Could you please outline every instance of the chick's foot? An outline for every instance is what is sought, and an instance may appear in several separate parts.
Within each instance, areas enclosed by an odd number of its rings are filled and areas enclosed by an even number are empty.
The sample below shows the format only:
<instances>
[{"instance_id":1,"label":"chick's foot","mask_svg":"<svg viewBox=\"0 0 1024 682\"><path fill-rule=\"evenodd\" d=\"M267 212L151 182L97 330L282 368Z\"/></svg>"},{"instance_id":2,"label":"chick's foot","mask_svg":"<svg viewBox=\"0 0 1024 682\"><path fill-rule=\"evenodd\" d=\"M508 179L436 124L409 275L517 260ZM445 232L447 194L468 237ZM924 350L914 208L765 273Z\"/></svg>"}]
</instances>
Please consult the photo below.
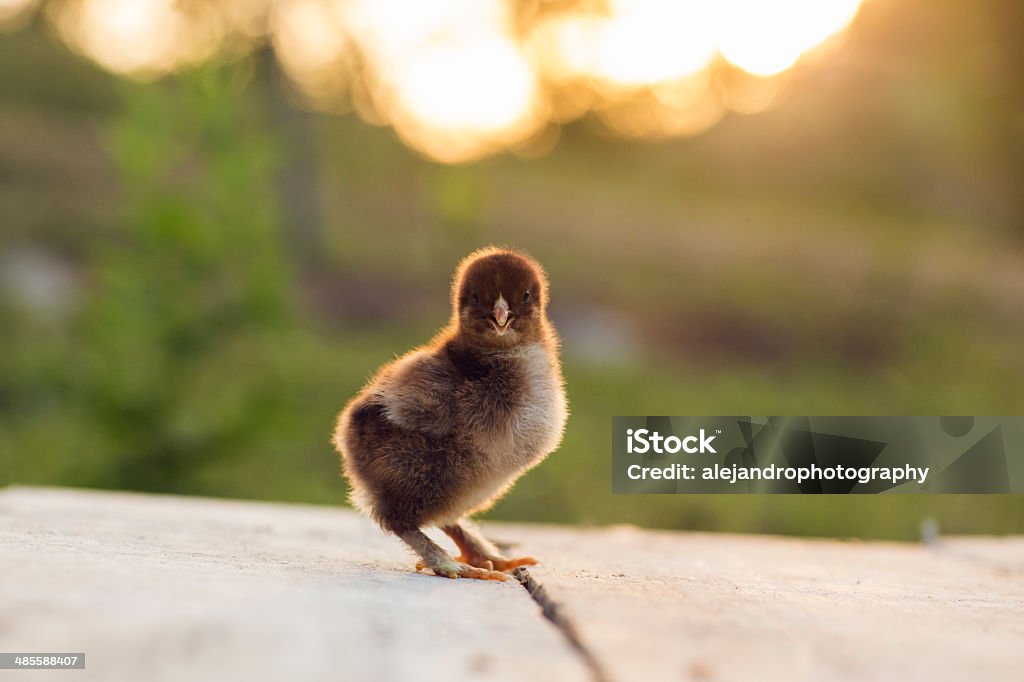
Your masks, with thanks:
<instances>
[{"instance_id":1,"label":"chick's foot","mask_svg":"<svg viewBox=\"0 0 1024 682\"><path fill-rule=\"evenodd\" d=\"M443 532L450 536L459 548L461 555L455 560L475 567L507 572L522 566L528 566L538 564L537 560L531 557L525 557L509 559L502 555L496 546L479 533L471 523L466 520L462 520L442 527Z\"/></svg>"},{"instance_id":2,"label":"chick's foot","mask_svg":"<svg viewBox=\"0 0 1024 682\"><path fill-rule=\"evenodd\" d=\"M435 561L432 566L421 560L416 563L417 571L429 569L436 575L453 579L458 578L464 578L499 581L505 581L510 578L504 573L485 567L475 566L462 562L461 558L456 560L446 559Z\"/></svg>"}]
</instances>

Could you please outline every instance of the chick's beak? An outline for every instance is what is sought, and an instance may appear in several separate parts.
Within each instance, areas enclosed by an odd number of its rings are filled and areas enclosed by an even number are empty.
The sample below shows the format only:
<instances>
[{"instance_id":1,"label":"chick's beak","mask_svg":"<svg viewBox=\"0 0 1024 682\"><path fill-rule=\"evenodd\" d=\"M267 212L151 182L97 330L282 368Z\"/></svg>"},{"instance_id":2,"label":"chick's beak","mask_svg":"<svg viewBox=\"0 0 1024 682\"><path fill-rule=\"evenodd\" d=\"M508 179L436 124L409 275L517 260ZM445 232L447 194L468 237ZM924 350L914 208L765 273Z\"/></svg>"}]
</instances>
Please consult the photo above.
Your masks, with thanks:
<instances>
[{"instance_id":1,"label":"chick's beak","mask_svg":"<svg viewBox=\"0 0 1024 682\"><path fill-rule=\"evenodd\" d=\"M507 322L509 315L509 306L501 294L494 304L493 313L495 320L499 326L504 327Z\"/></svg>"}]
</instances>

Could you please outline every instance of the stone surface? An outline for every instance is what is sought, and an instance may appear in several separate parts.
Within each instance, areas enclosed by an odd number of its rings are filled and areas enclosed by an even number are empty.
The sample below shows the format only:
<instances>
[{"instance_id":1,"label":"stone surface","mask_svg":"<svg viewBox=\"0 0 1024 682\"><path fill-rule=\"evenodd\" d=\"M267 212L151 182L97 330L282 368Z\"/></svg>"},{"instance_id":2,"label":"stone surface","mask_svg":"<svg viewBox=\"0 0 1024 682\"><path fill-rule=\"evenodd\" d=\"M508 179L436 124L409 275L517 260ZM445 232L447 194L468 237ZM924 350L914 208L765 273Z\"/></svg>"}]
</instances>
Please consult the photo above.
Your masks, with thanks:
<instances>
[{"instance_id":1,"label":"stone surface","mask_svg":"<svg viewBox=\"0 0 1024 682\"><path fill-rule=\"evenodd\" d=\"M1021 680L1024 672L1024 541L1018 538L944 539L932 546L875 542L855 542L647 531L630 527L596 530L552 528L501 529L518 538L526 538L531 553L546 562L530 571L559 604L612 680Z\"/></svg>"},{"instance_id":2,"label":"stone surface","mask_svg":"<svg viewBox=\"0 0 1024 682\"><path fill-rule=\"evenodd\" d=\"M418 680L735 680L1019 680L1024 661L1024 538L942 539L933 546L650 531L627 527L595 529L486 523L485 532L545 561L530 573L600 667L595 673L519 584L442 579L412 572L412 556L365 519L344 509L62 489L10 488L0 491L0 651L86 652L86 671L0 671L0 680Z\"/></svg>"},{"instance_id":3,"label":"stone surface","mask_svg":"<svg viewBox=\"0 0 1024 682\"><path fill-rule=\"evenodd\" d=\"M456 581L415 573L411 556L362 516L340 509L174 497L52 489L13 488L0 491L0 652L86 652L86 671L0 671L0 680L219 680L458 680L589 679L578 656L517 582Z\"/></svg>"}]
</instances>

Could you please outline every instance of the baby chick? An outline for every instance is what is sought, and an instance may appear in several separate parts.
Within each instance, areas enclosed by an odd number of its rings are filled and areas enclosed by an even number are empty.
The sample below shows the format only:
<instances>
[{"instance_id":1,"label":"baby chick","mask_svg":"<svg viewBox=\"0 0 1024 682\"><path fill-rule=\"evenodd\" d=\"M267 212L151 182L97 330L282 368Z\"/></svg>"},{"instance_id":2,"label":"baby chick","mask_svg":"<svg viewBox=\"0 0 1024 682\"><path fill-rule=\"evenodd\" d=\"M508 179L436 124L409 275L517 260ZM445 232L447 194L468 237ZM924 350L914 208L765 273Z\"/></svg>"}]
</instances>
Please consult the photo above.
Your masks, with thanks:
<instances>
[{"instance_id":1,"label":"baby chick","mask_svg":"<svg viewBox=\"0 0 1024 682\"><path fill-rule=\"evenodd\" d=\"M548 284L540 264L520 252L492 247L472 252L458 265L451 291L452 314L448 325L430 342L385 365L339 415L333 439L351 486L353 503L388 531L397 535L422 558L416 566L450 578L506 579L505 571L537 562L531 558L507 559L466 521L468 516L491 507L522 474L539 463L560 443L567 414L556 334L546 315ZM420 530L426 526L439 526L458 546L462 554L454 559Z\"/></svg>"}]
</instances>

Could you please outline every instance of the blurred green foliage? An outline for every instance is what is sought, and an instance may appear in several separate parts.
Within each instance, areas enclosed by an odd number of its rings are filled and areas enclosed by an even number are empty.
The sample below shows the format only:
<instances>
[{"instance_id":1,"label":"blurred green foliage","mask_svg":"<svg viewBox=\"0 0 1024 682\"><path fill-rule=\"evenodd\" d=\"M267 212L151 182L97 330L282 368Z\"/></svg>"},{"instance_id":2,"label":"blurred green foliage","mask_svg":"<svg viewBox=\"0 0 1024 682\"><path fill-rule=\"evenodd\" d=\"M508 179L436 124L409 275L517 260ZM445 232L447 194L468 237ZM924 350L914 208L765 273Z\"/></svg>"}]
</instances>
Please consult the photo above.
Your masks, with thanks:
<instances>
[{"instance_id":1,"label":"blurred green foliage","mask_svg":"<svg viewBox=\"0 0 1024 682\"><path fill-rule=\"evenodd\" d=\"M1024 501L1018 496L882 496L809 498L785 496L612 496L609 469L610 416L617 414L1024 414L1019 246L975 215L973 195L948 212L948 195L931 204L933 175L915 176L917 162L891 158L891 144L925 144L904 134L905 121L877 103L859 107L858 91L825 82L777 112L727 121L699 139L646 144L601 140L582 125L567 128L556 151L541 160L497 159L470 167L439 167L413 156L388 132L342 117L299 116L285 127L273 118L286 96L256 61L214 66L148 85L117 83L75 61L38 36L27 32L0 43L0 64L33 55L54 84L1 68L0 199L9 198L0 246L11 254L27 245L54 253L74 282L64 314L41 314L3 288L0 309L0 482L97 486L336 504L346 495L329 438L335 414L379 365L429 337L447 318L447 287L454 263L470 249L491 242L523 246L545 263L553 283L553 318L563 336L571 415L564 445L488 513L492 518L589 523L631 522L660 527L911 539L925 516L952 532L1024 532ZM320 188L322 222L300 236L317 242L296 247L280 177L298 162ZM291 139L296 121L315 141L313 159ZM949 120L965 140L986 120ZM936 147L930 159L940 164L949 151ZM880 130L864 142L859 130ZM296 251L320 255L307 263Z\"/></svg>"},{"instance_id":2,"label":"blurred green foliage","mask_svg":"<svg viewBox=\"0 0 1024 682\"><path fill-rule=\"evenodd\" d=\"M239 453L273 425L280 408L280 378L266 362L289 324L289 271L282 252L273 187L276 149L242 93L251 72L243 65L188 74L155 86L120 85L125 108L104 138L120 181L119 228L94 245L92 291L64 336L25 327L28 321L11 320L13 351L7 358L12 376L21 374L21 384L9 387L12 405L6 448L30 455L15 457L7 474L12 480L40 478L96 486L162 490L188 489L197 466ZM39 469L36 459L40 450L53 452L54 444L38 443L56 436L63 439L50 467ZM39 336L47 337L46 356L39 359Z\"/></svg>"}]
</instances>

